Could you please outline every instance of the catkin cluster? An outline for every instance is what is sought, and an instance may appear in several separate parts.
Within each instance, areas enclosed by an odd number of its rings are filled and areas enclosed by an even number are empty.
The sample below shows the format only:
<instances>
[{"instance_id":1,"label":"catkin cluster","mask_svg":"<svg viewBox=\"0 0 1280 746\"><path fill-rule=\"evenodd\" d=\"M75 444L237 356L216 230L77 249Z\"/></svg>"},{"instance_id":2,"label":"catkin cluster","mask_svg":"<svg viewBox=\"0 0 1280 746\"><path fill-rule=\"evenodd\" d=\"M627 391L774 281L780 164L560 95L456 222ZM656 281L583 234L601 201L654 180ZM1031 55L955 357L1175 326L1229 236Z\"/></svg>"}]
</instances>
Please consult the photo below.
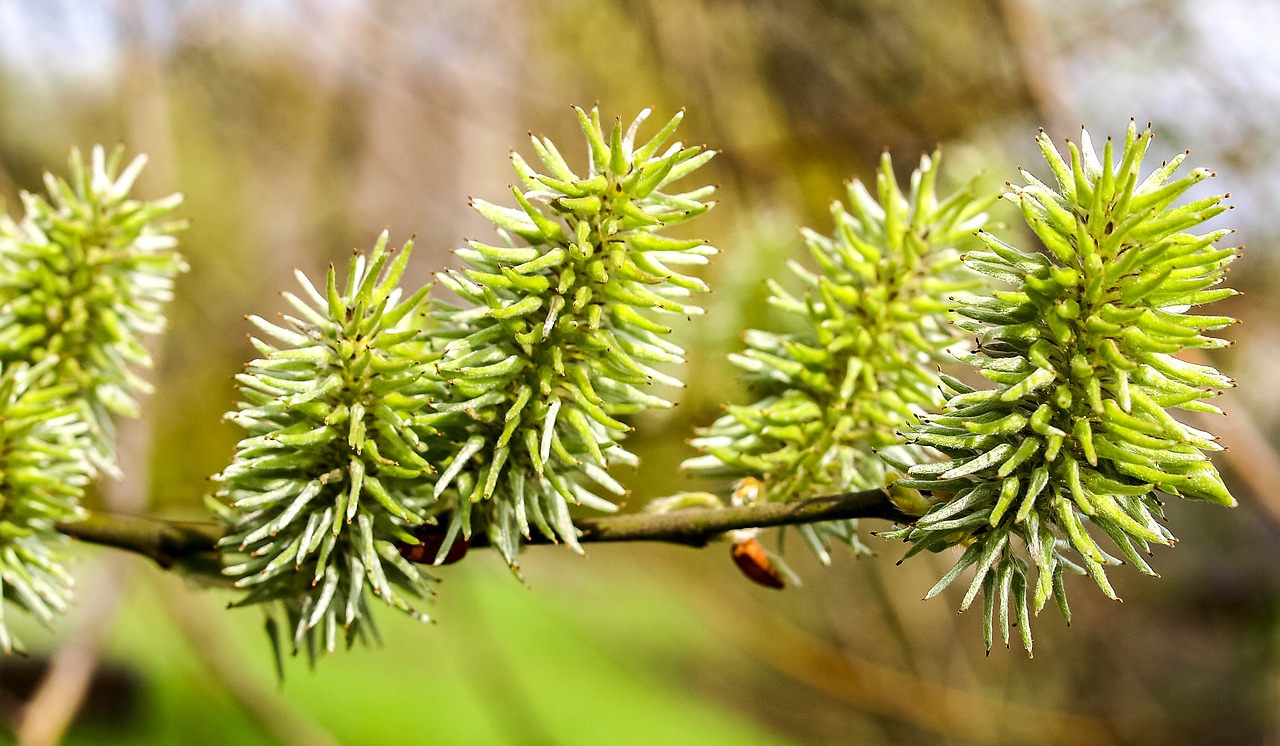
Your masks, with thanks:
<instances>
[{"instance_id":1,"label":"catkin cluster","mask_svg":"<svg viewBox=\"0 0 1280 746\"><path fill-rule=\"evenodd\" d=\"M410 602L430 593L429 577L415 562L445 563L477 533L516 567L520 543L533 529L578 548L570 505L613 511L609 496L625 492L607 469L636 459L617 443L630 428L622 418L668 402L646 391L651 383L682 384L658 367L681 361L682 351L662 337L670 331L649 314L689 316L701 311L687 299L704 284L675 268L703 264L714 251L701 241L664 237L661 230L707 211L711 187L676 193L669 187L709 160L713 152L667 143L682 118L678 114L648 142L635 141L646 111L625 132L617 125L606 138L597 113L577 110L590 157L585 175L574 173L549 139L532 140L546 175L512 155L521 186L513 188L516 209L474 199L473 206L499 228L500 246L473 241L457 252L467 266L437 276L465 305L427 299L427 287L405 298L397 287L410 247L393 256L383 235L369 256L355 255L343 286L332 269L323 291L298 274L303 296L285 295L298 314L274 323L251 317L266 339L252 340L261 355L237 378L245 401L228 417L246 431L231 465L215 478L222 485L212 505L227 524L224 571L245 594L236 605L265 604L282 612L295 649L314 653L377 634L368 607L372 596L423 619Z\"/></svg>"},{"instance_id":2,"label":"catkin cluster","mask_svg":"<svg viewBox=\"0 0 1280 746\"><path fill-rule=\"evenodd\" d=\"M1191 232L1225 208L1217 196L1182 202L1185 192L1211 174L1201 168L1175 179L1185 153L1141 177L1151 133L1131 125L1123 141L1096 152L1086 132L1065 158L1044 135L1038 139L1055 184L1030 176L1007 192L1041 245L1023 251L984 231L988 201L966 189L939 200L937 155L924 158L903 192L885 155L873 187L851 183L846 204L833 204L834 233L803 232L813 267L791 264L800 293L770 280L770 304L793 322L785 331L747 331L744 352L732 356L759 394L698 433L687 468L702 475L742 478L733 501L795 501L824 494L887 487L899 510L919 519L882 535L910 543L907 554L965 547L929 597L974 568L962 609L983 593L987 647L1016 623L1030 652L1030 618L1053 598L1067 616L1064 571L1084 572L1114 599L1105 568L1125 560L1147 573L1149 548L1175 540L1162 522L1161 495L1235 504L1207 455L1219 448L1212 436L1178 421L1169 411L1219 412L1209 401L1233 381L1183 353L1226 343L1210 335L1234 320L1191 311L1234 293L1218 286L1237 249L1216 246L1229 231ZM683 385L669 370L684 359L665 321L701 313L691 298L707 289L695 272L717 250L666 231L710 209L713 187L681 187L715 152L672 142L681 114L641 141L647 110L628 126L602 127L598 111L577 110L588 158L577 171L549 139L533 137L536 166L515 153L514 208L474 199L473 207L496 226L499 240L458 249L463 267L436 275L450 300L400 289L412 248L389 249L387 234L317 286L299 272L300 294L284 294L294 311L275 322L252 316L258 355L237 378L242 401L227 417L245 432L209 504L223 522L222 571L242 594L234 605L266 607L279 654L281 618L292 650L316 653L378 636L370 611L376 600L425 620L414 606L433 591L424 564L452 562L470 544L494 545L512 568L533 532L580 550L572 509L612 511L625 490L610 469L637 460L623 445L634 413L672 405L651 387ZM83 517L81 494L94 476L116 470L112 416L137 414L148 337L160 331L182 259L176 250L178 196L145 203L128 197L143 164L96 148L88 163L73 154L70 180L47 178L48 197L24 194L21 218L0 217L0 596L0 649L17 648L2 613L16 607L47 623L70 604L72 589L57 525ZM734 534L734 561L758 582L781 588L781 576L750 530ZM802 525L799 533L824 561L831 539L861 548L855 521ZM724 504L708 492L653 501L657 512ZM951 350L978 375L954 377L937 372ZM976 339L975 350L957 353L962 338Z\"/></svg>"}]
</instances>

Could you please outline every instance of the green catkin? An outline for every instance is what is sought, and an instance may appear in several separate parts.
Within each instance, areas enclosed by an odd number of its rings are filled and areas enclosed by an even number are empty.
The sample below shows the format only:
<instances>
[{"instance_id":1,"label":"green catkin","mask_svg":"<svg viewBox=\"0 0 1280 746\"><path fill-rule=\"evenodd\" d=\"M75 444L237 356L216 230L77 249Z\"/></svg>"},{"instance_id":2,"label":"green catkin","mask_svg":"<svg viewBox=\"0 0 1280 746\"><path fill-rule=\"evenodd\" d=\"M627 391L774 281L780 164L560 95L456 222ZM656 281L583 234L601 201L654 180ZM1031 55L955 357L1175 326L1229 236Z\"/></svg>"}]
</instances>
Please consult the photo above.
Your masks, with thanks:
<instances>
[{"instance_id":1,"label":"green catkin","mask_svg":"<svg viewBox=\"0 0 1280 746\"><path fill-rule=\"evenodd\" d=\"M834 233L828 237L806 229L804 237L817 271L791 265L805 292L798 301L775 284L770 304L798 320L799 331L784 334L754 330L745 333L746 350L729 358L744 371L760 398L747 406L735 406L692 441L704 455L685 461L686 470L712 477L759 477L765 482L768 500L787 501L849 490L876 488L886 484L886 467L876 450L890 447L896 459L914 463L920 456L918 450L898 448L899 432L924 412L941 407L938 367L946 347L960 340L948 323L949 296L973 285L977 276L962 266L959 252L985 223L988 203L966 189L940 201L936 192L938 154L922 158L905 195L896 184L889 156L884 154L872 191L856 180L848 187L848 205L833 202ZM823 559L828 539L863 549L853 520L806 526L800 530Z\"/></svg>"},{"instance_id":2,"label":"green catkin","mask_svg":"<svg viewBox=\"0 0 1280 746\"><path fill-rule=\"evenodd\" d=\"M444 461L435 492L442 510L451 513L450 537L482 531L514 569L520 539L535 530L578 550L578 532L569 517L570 504L608 512L624 490L607 472L614 464L636 462L620 443L630 428L620 418L646 408L672 406L646 390L650 384L684 385L658 367L682 361L683 350L667 341L663 317L688 317L702 312L688 297L707 288L684 267L703 265L716 250L701 241L669 238L661 233L710 209L711 186L680 191L675 183L709 161L714 151L667 142L682 118L681 112L647 143L635 140L647 109L625 130L616 122L606 137L597 111L576 110L587 141L589 164L585 173L576 173L549 140L533 137L534 150L548 174L541 174L516 153L511 157L522 185L513 189L515 209L475 199L472 205L498 228L501 246L473 242L458 252L466 268L439 274L439 283L472 305L464 310L437 302L432 313L439 359L431 369L444 394L432 404L438 425L454 434L456 450Z\"/></svg>"},{"instance_id":3,"label":"green catkin","mask_svg":"<svg viewBox=\"0 0 1280 746\"><path fill-rule=\"evenodd\" d=\"M213 479L219 483L217 512L228 526L223 540L224 572L245 594L235 605L269 604L282 614L294 651L334 650L339 625L347 644L377 636L368 613L373 598L420 618L411 602L430 595L430 576L400 557L395 542L413 539L408 530L434 520L435 465L445 453L430 450L439 440L432 429L414 424L426 399L439 392L427 372L433 360L422 326L428 287L404 298L397 284L410 254L411 243L398 252L388 248L385 232L369 254L354 254L343 287L331 266L325 293L298 272L302 295L284 294L301 318L285 316L279 325L251 316L265 339L252 339L262 357L248 364L238 380L243 401L227 418L246 430L231 465Z\"/></svg>"},{"instance_id":4,"label":"green catkin","mask_svg":"<svg viewBox=\"0 0 1280 746\"><path fill-rule=\"evenodd\" d=\"M1153 134L1130 125L1116 166L1110 139L1100 160L1086 132L1065 160L1042 132L1038 142L1056 177L1056 189L1026 175L1027 187L1012 186L1004 197L1020 207L1028 225L1049 251L1040 254L1024 253L984 233L985 248L969 252L964 259L1012 282L1018 289L961 300L959 326L979 338L980 353L965 359L997 388L969 393L951 385L951 398L940 415L927 416L906 435L909 442L939 450L945 461L911 468L906 483L922 490L936 485L935 506L914 525L884 535L936 550L958 544L990 548L999 542L998 556L980 570L972 585L999 594L1000 620L993 620L988 600L985 624L1005 626L1011 586L1019 609L1034 584L1033 610L1038 613L1053 596L1066 614L1062 569L1083 566L1106 596L1115 598L1104 568L1119 563L1096 543L1089 526L1100 529L1140 571L1154 574L1138 553L1152 543L1171 544L1174 538L1163 525L1158 493L1229 505L1235 504L1205 452L1220 450L1212 437L1177 422L1165 407L1217 411L1205 402L1233 383L1208 366L1187 363L1172 356L1185 349L1220 347L1225 341L1203 334L1232 323L1231 318L1189 315L1207 288L1218 285L1236 252L1212 246L1226 231L1197 235L1184 232L1225 210L1217 196L1175 206L1176 199L1210 174L1202 168L1171 181L1181 157L1142 181L1138 171ZM940 527L934 517L989 516L961 531ZM1025 555L1039 579L1022 581ZM999 343L1001 355L982 354L987 345ZM1015 581L982 584L984 574ZM1033 648L1029 631L1022 622L1024 647ZM1214 290L1214 299L1232 291Z\"/></svg>"},{"instance_id":5,"label":"green catkin","mask_svg":"<svg viewBox=\"0 0 1280 746\"><path fill-rule=\"evenodd\" d=\"M151 388L135 371L152 365L144 340L164 330L164 307L171 298L175 275L186 270L175 236L185 224L172 218L181 194L149 202L132 199L129 194L147 159L141 155L122 168L123 151L94 147L88 164L73 150L68 181L46 173L47 197L22 192L22 216L0 215L0 595L47 626L71 601L73 584L63 556L66 540L54 526L83 518L80 500L91 478L103 471L116 474L113 415L137 416L137 396ZM0 618L0 648L7 653L19 645Z\"/></svg>"},{"instance_id":6,"label":"green catkin","mask_svg":"<svg viewBox=\"0 0 1280 746\"><path fill-rule=\"evenodd\" d=\"M88 425L95 467L115 472L113 415L138 416L137 395L151 388L133 369L151 367L151 358L143 340L164 330L164 306L172 299L175 276L188 268L176 249L176 235L186 224L170 216L183 199L178 193L149 203L129 198L130 191L147 160L141 155L122 169L122 149L108 155L101 146L93 148L88 165L76 150L72 152L69 181L46 174L47 198L23 192L24 216L19 220L0 218L0 363L34 363L53 356L57 362L46 369L52 384L72 384Z\"/></svg>"}]
</instances>

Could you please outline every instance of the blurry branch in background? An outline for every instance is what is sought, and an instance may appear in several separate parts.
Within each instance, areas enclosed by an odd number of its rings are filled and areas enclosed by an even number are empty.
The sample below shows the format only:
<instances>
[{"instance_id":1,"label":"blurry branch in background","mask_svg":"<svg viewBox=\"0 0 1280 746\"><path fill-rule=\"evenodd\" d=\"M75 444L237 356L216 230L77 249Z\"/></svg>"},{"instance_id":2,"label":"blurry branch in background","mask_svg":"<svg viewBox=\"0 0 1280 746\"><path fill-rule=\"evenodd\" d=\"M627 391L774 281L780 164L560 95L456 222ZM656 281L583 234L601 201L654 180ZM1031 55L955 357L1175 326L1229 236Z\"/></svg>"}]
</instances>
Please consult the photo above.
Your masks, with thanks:
<instances>
[{"instance_id":1,"label":"blurry branch in background","mask_svg":"<svg viewBox=\"0 0 1280 746\"><path fill-rule=\"evenodd\" d=\"M1037 3L1026 0L999 0L998 4L1000 15L1018 60L1023 83L1033 108L1043 119L1042 126L1054 134L1070 131L1078 119L1073 89L1062 57L1055 48L1053 34Z\"/></svg>"},{"instance_id":2,"label":"blurry branch in background","mask_svg":"<svg viewBox=\"0 0 1280 746\"><path fill-rule=\"evenodd\" d=\"M1230 410L1230 417L1220 417L1198 412L1197 424L1218 433L1224 449L1221 456L1229 467L1231 475L1247 487L1255 498L1251 502L1258 507L1272 525L1273 530L1280 531L1280 495L1274 487L1280 480L1280 455L1268 440L1266 435L1245 406ZM1211 365L1210 357L1196 349L1187 359L1199 365Z\"/></svg>"},{"instance_id":3,"label":"blurry branch in background","mask_svg":"<svg viewBox=\"0 0 1280 746\"><path fill-rule=\"evenodd\" d=\"M151 576L159 597L176 630L180 632L189 651L207 672L211 689L221 688L234 699L242 711L283 746L337 746L337 739L275 689L265 685L244 666L234 643L223 626L209 613L203 599L190 594L182 581L170 578L167 583L158 576Z\"/></svg>"},{"instance_id":4,"label":"blurry branch in background","mask_svg":"<svg viewBox=\"0 0 1280 746\"><path fill-rule=\"evenodd\" d=\"M578 540L582 543L651 541L702 547L726 532L740 529L802 524L838 519L875 518L898 522L909 522L915 518L896 508L886 490L876 489L813 498L789 503L770 503L719 508L699 508L663 513L639 513L600 517L584 517L575 522L582 533ZM163 568L171 568L180 563L189 569L200 565L205 560L215 560L210 567L217 573L215 552L225 529L217 523L175 521L90 511L84 520L57 524L58 531L85 542L122 549L150 558ZM471 547L487 547L484 535L474 534L471 540ZM526 544L549 544L550 539L535 533Z\"/></svg>"},{"instance_id":5,"label":"blurry branch in background","mask_svg":"<svg viewBox=\"0 0 1280 746\"><path fill-rule=\"evenodd\" d=\"M51 658L38 686L22 708L14 730L18 742L24 746L51 746L61 742L84 702L104 646L113 627L111 621L119 609L123 593L129 582L132 568L114 556L111 561L97 567L81 599L79 622L69 639Z\"/></svg>"},{"instance_id":6,"label":"blurry branch in background","mask_svg":"<svg viewBox=\"0 0 1280 746\"><path fill-rule=\"evenodd\" d=\"M698 593L684 596L686 602L717 637L734 642L763 665L808 687L814 692L863 710L951 740L976 743L1114 744L1120 741L1107 722L1087 715L1060 711L1030 702L995 697L926 676L913 675L852 653L776 615L755 612L759 602L730 586L730 603L718 598L714 603Z\"/></svg>"},{"instance_id":7,"label":"blurry branch in background","mask_svg":"<svg viewBox=\"0 0 1280 746\"><path fill-rule=\"evenodd\" d=\"M1269 443L1257 424L1243 409L1231 411L1230 417L1212 419L1225 447L1222 457L1231 468L1231 474L1250 489L1255 503L1269 520L1275 530L1280 530L1280 495L1276 491L1275 486L1280 478L1280 457ZM1200 415L1201 423L1209 421L1209 415Z\"/></svg>"}]
</instances>

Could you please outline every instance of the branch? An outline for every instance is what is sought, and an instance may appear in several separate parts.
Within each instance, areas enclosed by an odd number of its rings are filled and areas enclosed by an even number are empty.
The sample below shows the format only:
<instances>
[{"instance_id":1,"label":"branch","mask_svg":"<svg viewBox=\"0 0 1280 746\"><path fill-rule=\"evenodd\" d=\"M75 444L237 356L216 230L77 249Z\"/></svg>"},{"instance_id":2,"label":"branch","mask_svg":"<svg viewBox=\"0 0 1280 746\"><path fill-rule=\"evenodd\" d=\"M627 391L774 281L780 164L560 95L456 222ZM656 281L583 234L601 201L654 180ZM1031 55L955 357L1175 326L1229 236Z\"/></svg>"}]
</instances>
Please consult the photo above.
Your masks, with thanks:
<instances>
[{"instance_id":1,"label":"branch","mask_svg":"<svg viewBox=\"0 0 1280 746\"><path fill-rule=\"evenodd\" d=\"M582 532L579 542L657 541L700 547L727 531L738 529L813 523L832 520L858 518L877 518L904 523L913 523L917 517L903 513L894 506L885 490L875 489L785 502L765 503L716 509L691 509L659 514L651 513L636 513L578 519L575 523Z\"/></svg>"},{"instance_id":2,"label":"branch","mask_svg":"<svg viewBox=\"0 0 1280 746\"><path fill-rule=\"evenodd\" d=\"M216 560L217 543L223 534L223 526L210 522L173 521L90 510L86 519L80 521L57 523L56 528L62 533L85 542L124 549L150 558L163 568L168 569L181 560L210 559Z\"/></svg>"},{"instance_id":3,"label":"branch","mask_svg":"<svg viewBox=\"0 0 1280 746\"><path fill-rule=\"evenodd\" d=\"M916 517L898 511L883 488L813 498L799 501L712 509L702 508L660 513L637 513L577 519L576 524L583 534L578 539L581 543L652 541L700 547L727 531L857 518L875 518L904 523L911 523ZM86 520L58 524L56 528L64 534L86 542L123 549L148 557L167 570L179 562L216 563L217 543L223 534L223 526L210 522L182 522L90 511ZM477 534L471 538L471 547L487 546L486 538ZM553 541L536 534L526 544L547 544Z\"/></svg>"}]
</instances>

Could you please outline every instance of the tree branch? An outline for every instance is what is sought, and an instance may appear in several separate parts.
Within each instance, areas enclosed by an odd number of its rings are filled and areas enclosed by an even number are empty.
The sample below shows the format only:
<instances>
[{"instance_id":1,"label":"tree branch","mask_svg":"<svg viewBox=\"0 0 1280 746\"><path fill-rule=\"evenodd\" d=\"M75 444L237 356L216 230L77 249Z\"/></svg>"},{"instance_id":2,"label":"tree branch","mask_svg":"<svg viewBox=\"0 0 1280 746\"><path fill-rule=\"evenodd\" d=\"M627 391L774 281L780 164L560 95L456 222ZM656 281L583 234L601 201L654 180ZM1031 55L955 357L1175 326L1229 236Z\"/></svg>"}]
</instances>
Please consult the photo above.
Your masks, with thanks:
<instances>
[{"instance_id":1,"label":"tree branch","mask_svg":"<svg viewBox=\"0 0 1280 746\"><path fill-rule=\"evenodd\" d=\"M747 528L761 528L855 518L874 518L906 523L916 519L895 507L884 489L876 489L813 498L799 501L715 508L701 508L659 513L633 513L609 516L580 518L575 523L582 532L581 543L652 541L700 547L728 531ZM216 566L217 543L225 531L221 525L210 522L173 521L90 511L86 520L58 524L56 528L64 534L85 542L118 548L145 556L167 569L178 563ZM486 537L476 534L470 540L471 547L487 546ZM549 544L551 540L536 533L526 544Z\"/></svg>"},{"instance_id":2,"label":"tree branch","mask_svg":"<svg viewBox=\"0 0 1280 746\"><path fill-rule=\"evenodd\" d=\"M81 521L58 523L56 527L62 533L85 542L124 549L150 558L167 570L180 560L195 560L206 554L216 560L216 544L223 534L223 526L212 522L173 521L97 511L88 511L88 517Z\"/></svg>"},{"instance_id":3,"label":"tree branch","mask_svg":"<svg viewBox=\"0 0 1280 746\"><path fill-rule=\"evenodd\" d=\"M899 522L913 522L917 517L903 513L894 506L885 490L877 489L812 498L801 501L764 503L715 509L700 508L661 513L635 513L578 519L575 523L582 532L579 542L657 541L700 547L727 531L748 528L760 528L856 518L877 518Z\"/></svg>"}]
</instances>

